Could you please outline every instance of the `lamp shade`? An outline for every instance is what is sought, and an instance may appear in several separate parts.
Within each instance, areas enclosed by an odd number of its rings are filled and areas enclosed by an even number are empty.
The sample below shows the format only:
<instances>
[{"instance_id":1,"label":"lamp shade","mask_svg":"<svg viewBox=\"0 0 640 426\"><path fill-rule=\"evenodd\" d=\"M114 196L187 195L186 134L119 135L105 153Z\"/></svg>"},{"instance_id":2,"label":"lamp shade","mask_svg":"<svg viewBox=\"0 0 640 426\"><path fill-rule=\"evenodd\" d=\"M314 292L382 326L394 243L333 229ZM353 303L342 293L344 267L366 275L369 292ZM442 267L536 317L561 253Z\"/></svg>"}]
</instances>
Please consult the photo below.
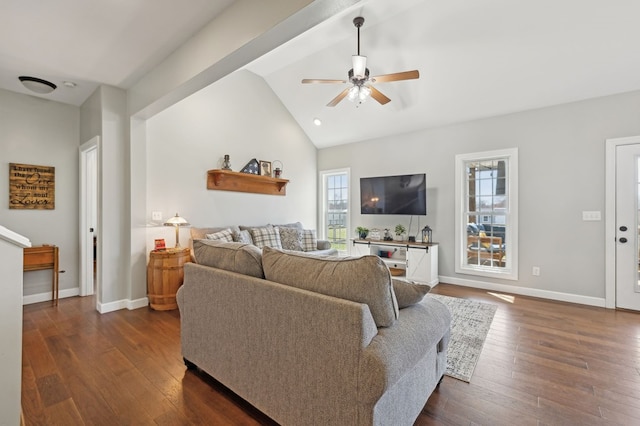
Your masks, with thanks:
<instances>
[{"instance_id":1,"label":"lamp shade","mask_svg":"<svg viewBox=\"0 0 640 426\"><path fill-rule=\"evenodd\" d=\"M181 226L186 226L190 225L185 219L181 217L176 213L177 214L173 217L167 220L164 224L166 226L174 226L175 228L176 239L176 243L175 247L178 248L180 247L179 240L179 230Z\"/></svg>"},{"instance_id":2,"label":"lamp shade","mask_svg":"<svg viewBox=\"0 0 640 426\"><path fill-rule=\"evenodd\" d=\"M188 226L189 224L185 218L180 217L177 212L176 215L173 217L167 220L164 224L166 226Z\"/></svg>"}]
</instances>

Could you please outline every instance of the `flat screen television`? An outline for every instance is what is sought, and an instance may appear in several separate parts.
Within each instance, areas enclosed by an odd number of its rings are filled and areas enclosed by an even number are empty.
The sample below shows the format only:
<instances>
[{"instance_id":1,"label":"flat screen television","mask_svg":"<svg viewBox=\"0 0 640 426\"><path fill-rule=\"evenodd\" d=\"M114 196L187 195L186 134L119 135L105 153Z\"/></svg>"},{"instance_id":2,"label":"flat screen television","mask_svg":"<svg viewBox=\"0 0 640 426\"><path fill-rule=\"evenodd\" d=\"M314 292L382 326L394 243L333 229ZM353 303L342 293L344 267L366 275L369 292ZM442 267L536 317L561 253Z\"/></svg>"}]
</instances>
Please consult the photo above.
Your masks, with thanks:
<instances>
[{"instance_id":1,"label":"flat screen television","mask_svg":"<svg viewBox=\"0 0 640 426\"><path fill-rule=\"evenodd\" d=\"M360 178L360 184L361 206L361 214L417 215L427 215L426 188L426 174L422 174L417 174Z\"/></svg>"}]
</instances>

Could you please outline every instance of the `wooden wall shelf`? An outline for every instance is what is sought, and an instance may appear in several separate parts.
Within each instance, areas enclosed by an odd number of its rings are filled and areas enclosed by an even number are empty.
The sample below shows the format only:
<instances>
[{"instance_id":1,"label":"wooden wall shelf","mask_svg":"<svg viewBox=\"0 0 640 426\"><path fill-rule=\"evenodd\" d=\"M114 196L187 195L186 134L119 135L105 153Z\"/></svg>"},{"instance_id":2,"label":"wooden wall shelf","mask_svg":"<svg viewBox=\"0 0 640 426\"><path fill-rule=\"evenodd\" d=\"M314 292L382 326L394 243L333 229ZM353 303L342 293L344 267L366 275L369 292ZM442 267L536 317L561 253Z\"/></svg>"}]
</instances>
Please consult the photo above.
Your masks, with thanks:
<instances>
[{"instance_id":1,"label":"wooden wall shelf","mask_svg":"<svg viewBox=\"0 0 640 426\"><path fill-rule=\"evenodd\" d=\"M252 174L236 172L225 170L216 169L207 171L207 189L212 190L221 190L276 195L286 195L286 186L290 180L256 175Z\"/></svg>"}]
</instances>

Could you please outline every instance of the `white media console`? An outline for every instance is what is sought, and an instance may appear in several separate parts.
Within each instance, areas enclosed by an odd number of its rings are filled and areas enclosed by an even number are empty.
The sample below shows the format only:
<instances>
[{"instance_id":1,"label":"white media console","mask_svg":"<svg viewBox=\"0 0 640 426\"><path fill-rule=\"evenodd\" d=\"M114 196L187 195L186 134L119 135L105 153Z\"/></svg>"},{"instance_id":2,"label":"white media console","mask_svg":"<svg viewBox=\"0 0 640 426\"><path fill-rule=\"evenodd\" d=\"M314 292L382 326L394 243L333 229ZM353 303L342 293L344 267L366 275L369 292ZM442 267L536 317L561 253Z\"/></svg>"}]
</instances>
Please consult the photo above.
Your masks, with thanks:
<instances>
[{"instance_id":1,"label":"white media console","mask_svg":"<svg viewBox=\"0 0 640 426\"><path fill-rule=\"evenodd\" d=\"M401 272L401 275L406 279L428 284L434 286L439 283L438 274L438 243L424 243L401 241L393 241L353 239L350 245L350 254L353 256L361 256L370 254L380 256L385 263L394 272Z\"/></svg>"}]
</instances>

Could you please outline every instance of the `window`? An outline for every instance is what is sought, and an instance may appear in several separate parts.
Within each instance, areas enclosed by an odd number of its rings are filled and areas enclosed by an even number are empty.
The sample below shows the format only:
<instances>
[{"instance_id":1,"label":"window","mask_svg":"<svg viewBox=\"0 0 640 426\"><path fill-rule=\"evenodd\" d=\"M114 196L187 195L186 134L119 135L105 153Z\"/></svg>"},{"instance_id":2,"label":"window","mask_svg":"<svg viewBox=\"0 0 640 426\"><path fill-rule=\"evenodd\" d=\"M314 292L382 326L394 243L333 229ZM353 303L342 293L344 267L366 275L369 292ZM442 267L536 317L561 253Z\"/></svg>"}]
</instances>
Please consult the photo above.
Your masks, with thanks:
<instances>
[{"instance_id":1,"label":"window","mask_svg":"<svg viewBox=\"0 0 640 426\"><path fill-rule=\"evenodd\" d=\"M517 280L517 149L504 150L460 155L456 156L456 272L460 273Z\"/></svg>"},{"instance_id":2,"label":"window","mask_svg":"<svg viewBox=\"0 0 640 426\"><path fill-rule=\"evenodd\" d=\"M322 222L322 238L329 240L332 244L332 247L337 249L340 255L347 255L347 240L349 225L349 169L342 169L336 170L321 172L322 192L321 212Z\"/></svg>"}]
</instances>

